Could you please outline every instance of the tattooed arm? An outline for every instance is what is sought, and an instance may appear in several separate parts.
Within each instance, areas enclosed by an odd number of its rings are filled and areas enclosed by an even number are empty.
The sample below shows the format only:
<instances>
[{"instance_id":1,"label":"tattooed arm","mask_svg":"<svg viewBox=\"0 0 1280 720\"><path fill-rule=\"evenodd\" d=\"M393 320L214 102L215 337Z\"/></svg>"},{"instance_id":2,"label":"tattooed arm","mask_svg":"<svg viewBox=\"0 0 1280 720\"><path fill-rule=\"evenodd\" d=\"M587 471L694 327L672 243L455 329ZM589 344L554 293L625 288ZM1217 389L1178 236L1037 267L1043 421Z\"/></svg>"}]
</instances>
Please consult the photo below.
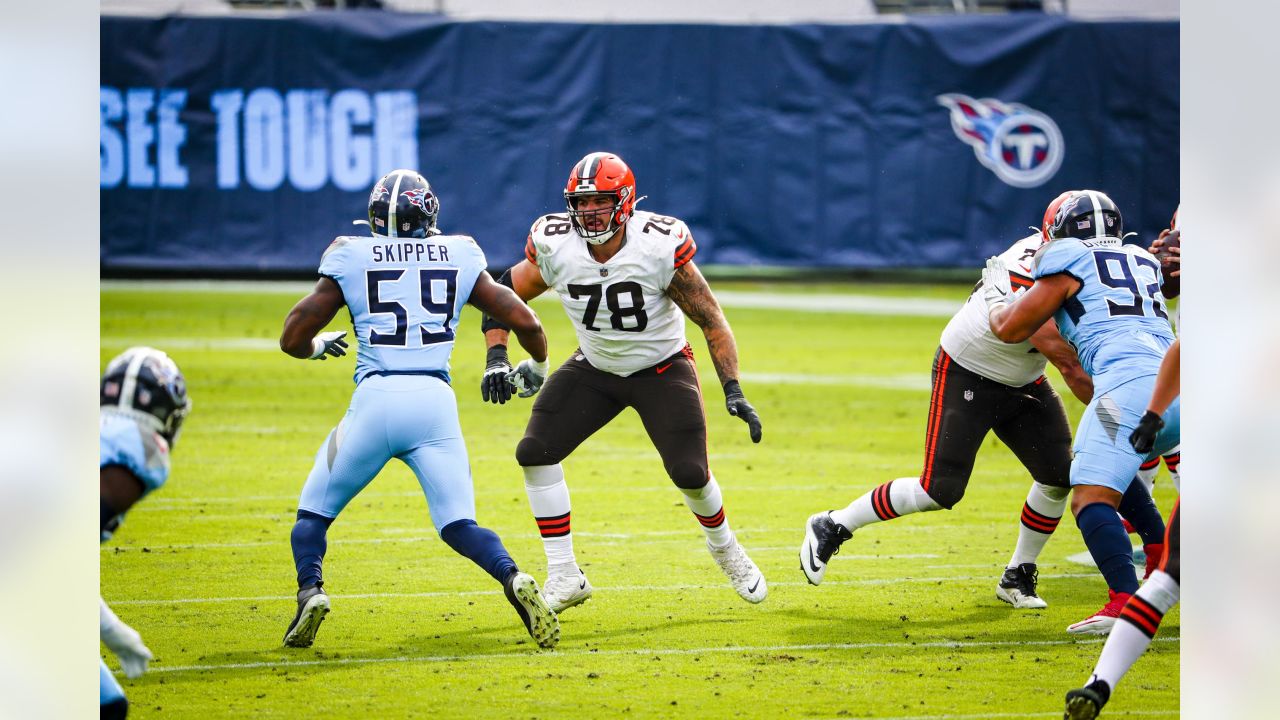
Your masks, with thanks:
<instances>
[{"instance_id":1,"label":"tattooed arm","mask_svg":"<svg viewBox=\"0 0 1280 720\"><path fill-rule=\"evenodd\" d=\"M718 303L705 279L691 260L676 270L666 293L686 315L701 328L706 339L710 355L721 384L738 379L738 358L736 344L732 331Z\"/></svg>"},{"instance_id":2,"label":"tattooed arm","mask_svg":"<svg viewBox=\"0 0 1280 720\"><path fill-rule=\"evenodd\" d=\"M752 441L757 444L762 438L762 426L758 414L746 399L738 381L738 360L736 344L732 331L706 281L692 261L688 261L676 269L666 293L688 317L696 323L703 331L714 366L725 393L727 411L747 423Z\"/></svg>"}]
</instances>

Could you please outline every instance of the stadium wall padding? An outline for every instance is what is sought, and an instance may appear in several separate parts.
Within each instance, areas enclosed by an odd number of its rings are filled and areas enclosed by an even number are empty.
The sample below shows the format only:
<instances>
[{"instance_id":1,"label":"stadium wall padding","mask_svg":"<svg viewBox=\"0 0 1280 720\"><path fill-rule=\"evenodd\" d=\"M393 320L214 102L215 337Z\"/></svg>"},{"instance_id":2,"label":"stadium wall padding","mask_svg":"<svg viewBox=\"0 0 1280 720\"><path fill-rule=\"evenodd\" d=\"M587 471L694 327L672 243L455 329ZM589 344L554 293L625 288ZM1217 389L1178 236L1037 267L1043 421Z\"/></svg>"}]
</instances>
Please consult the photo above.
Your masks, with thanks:
<instances>
[{"instance_id":1,"label":"stadium wall padding","mask_svg":"<svg viewBox=\"0 0 1280 720\"><path fill-rule=\"evenodd\" d=\"M1175 22L1086 22L1039 14L928 18L881 24L776 26L628 25L451 21L439 16L350 10L269 17L103 17L101 23L101 264L104 273L174 269L190 272L307 272L334 235L366 233L351 222L365 216L368 192L380 174L403 165L421 170L440 196L442 230L475 236L495 269L518 262L530 223L542 213L563 211L562 189L574 162L591 150L617 151L635 170L642 208L685 219L697 237L699 263L804 267L976 267L1039 223L1045 205L1062 190L1090 186L1110 193L1141 240L1165 227L1179 200L1179 25Z\"/></svg>"}]
</instances>

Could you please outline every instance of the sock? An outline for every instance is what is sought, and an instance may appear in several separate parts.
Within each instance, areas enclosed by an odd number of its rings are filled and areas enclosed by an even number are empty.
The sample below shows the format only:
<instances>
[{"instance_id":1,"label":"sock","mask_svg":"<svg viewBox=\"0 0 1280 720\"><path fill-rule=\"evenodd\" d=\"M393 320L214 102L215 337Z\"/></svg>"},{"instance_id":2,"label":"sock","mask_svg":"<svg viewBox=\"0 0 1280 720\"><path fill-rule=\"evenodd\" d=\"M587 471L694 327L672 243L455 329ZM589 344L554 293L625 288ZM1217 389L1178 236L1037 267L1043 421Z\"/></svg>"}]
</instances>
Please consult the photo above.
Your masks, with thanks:
<instances>
[{"instance_id":1,"label":"sock","mask_svg":"<svg viewBox=\"0 0 1280 720\"><path fill-rule=\"evenodd\" d=\"M1167 468L1170 474L1175 490L1180 491L1180 445L1169 453L1163 456Z\"/></svg>"},{"instance_id":2,"label":"sock","mask_svg":"<svg viewBox=\"0 0 1280 720\"><path fill-rule=\"evenodd\" d=\"M706 485L698 489L681 488L686 503L701 525L710 544L716 547L725 547L735 538L724 514L721 490L713 476Z\"/></svg>"},{"instance_id":3,"label":"sock","mask_svg":"<svg viewBox=\"0 0 1280 720\"><path fill-rule=\"evenodd\" d=\"M831 516L834 521L843 526L851 532L868 524L891 519L907 514L924 511L934 511L942 508L923 490L918 477L907 477L894 480L883 484L860 497L844 509L831 511Z\"/></svg>"},{"instance_id":4,"label":"sock","mask_svg":"<svg viewBox=\"0 0 1280 720\"><path fill-rule=\"evenodd\" d=\"M1132 561L1132 549L1119 516L1114 508L1104 503L1095 502L1084 507L1076 516L1076 521L1088 549L1109 587L1112 591L1133 594L1138 588L1138 581Z\"/></svg>"},{"instance_id":5,"label":"sock","mask_svg":"<svg viewBox=\"0 0 1280 720\"><path fill-rule=\"evenodd\" d=\"M561 464L523 467L526 491L543 543L548 565L565 564L576 564L571 531L571 518L570 499Z\"/></svg>"},{"instance_id":6,"label":"sock","mask_svg":"<svg viewBox=\"0 0 1280 720\"><path fill-rule=\"evenodd\" d=\"M334 520L305 510L298 510L296 522L291 534L291 543L297 574L297 580L299 588L320 583L322 578L322 562L327 549L326 532Z\"/></svg>"},{"instance_id":7,"label":"sock","mask_svg":"<svg viewBox=\"0 0 1280 720\"><path fill-rule=\"evenodd\" d=\"M1122 497L1118 509L1121 516L1128 521L1141 538L1144 545L1159 544L1163 542L1165 531L1165 524L1147 488L1140 482L1131 482Z\"/></svg>"},{"instance_id":8,"label":"sock","mask_svg":"<svg viewBox=\"0 0 1280 720\"><path fill-rule=\"evenodd\" d=\"M1139 468L1136 478L1147 490L1148 494L1153 494L1154 481L1159 469L1160 458L1157 458L1143 462Z\"/></svg>"},{"instance_id":9,"label":"sock","mask_svg":"<svg viewBox=\"0 0 1280 720\"><path fill-rule=\"evenodd\" d=\"M1180 586L1171 576L1161 571L1156 571L1128 602L1123 609L1105 644L1090 680L1103 680L1112 689L1145 651L1156 633L1164 616L1179 600Z\"/></svg>"},{"instance_id":10,"label":"sock","mask_svg":"<svg viewBox=\"0 0 1280 720\"><path fill-rule=\"evenodd\" d=\"M1038 482L1033 482L1022 510L1018 540L1013 554L1007 567L1013 568L1025 563L1036 563L1039 555L1050 537L1058 525L1065 510L1069 489L1045 485Z\"/></svg>"},{"instance_id":11,"label":"sock","mask_svg":"<svg viewBox=\"0 0 1280 720\"><path fill-rule=\"evenodd\" d=\"M454 551L472 561L501 583L506 579L508 575L517 571L517 566L503 545L498 535L491 530L478 526L474 520L465 519L452 522L441 529L440 536Z\"/></svg>"},{"instance_id":12,"label":"sock","mask_svg":"<svg viewBox=\"0 0 1280 720\"><path fill-rule=\"evenodd\" d=\"M107 703L100 704L100 720L126 720L128 709L128 703L126 698L122 697Z\"/></svg>"}]
</instances>

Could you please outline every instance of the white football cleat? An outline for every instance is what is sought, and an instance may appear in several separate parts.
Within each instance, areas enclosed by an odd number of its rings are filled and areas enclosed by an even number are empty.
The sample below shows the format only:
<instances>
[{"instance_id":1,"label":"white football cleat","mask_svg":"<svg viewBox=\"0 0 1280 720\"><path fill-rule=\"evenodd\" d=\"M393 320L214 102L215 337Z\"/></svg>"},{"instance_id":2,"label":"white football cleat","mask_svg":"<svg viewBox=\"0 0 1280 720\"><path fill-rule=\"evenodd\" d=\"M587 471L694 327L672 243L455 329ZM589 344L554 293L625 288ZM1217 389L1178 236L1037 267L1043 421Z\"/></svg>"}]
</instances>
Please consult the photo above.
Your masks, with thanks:
<instances>
[{"instance_id":1,"label":"white football cleat","mask_svg":"<svg viewBox=\"0 0 1280 720\"><path fill-rule=\"evenodd\" d=\"M510 575L504 583L504 594L521 619L528 633L540 647L548 649L555 647L560 637L560 629L558 619L541 594L534 578L526 573L516 572Z\"/></svg>"},{"instance_id":2,"label":"white football cleat","mask_svg":"<svg viewBox=\"0 0 1280 720\"><path fill-rule=\"evenodd\" d=\"M729 579L736 592L746 601L754 604L762 602L767 597L767 584L762 573L746 553L735 537L728 545L718 548L707 543L708 550L721 569Z\"/></svg>"},{"instance_id":3,"label":"white football cleat","mask_svg":"<svg viewBox=\"0 0 1280 720\"><path fill-rule=\"evenodd\" d=\"M587 579L584 572L574 563L565 564L549 565L547 579L542 588L542 594L553 611L558 614L569 608L580 604L590 599L594 589Z\"/></svg>"},{"instance_id":4,"label":"white football cleat","mask_svg":"<svg viewBox=\"0 0 1280 720\"><path fill-rule=\"evenodd\" d=\"M302 648L311 647L319 628L325 617L330 611L329 599L319 585L312 585L299 591L297 612L287 631L283 641L284 646Z\"/></svg>"}]
</instances>

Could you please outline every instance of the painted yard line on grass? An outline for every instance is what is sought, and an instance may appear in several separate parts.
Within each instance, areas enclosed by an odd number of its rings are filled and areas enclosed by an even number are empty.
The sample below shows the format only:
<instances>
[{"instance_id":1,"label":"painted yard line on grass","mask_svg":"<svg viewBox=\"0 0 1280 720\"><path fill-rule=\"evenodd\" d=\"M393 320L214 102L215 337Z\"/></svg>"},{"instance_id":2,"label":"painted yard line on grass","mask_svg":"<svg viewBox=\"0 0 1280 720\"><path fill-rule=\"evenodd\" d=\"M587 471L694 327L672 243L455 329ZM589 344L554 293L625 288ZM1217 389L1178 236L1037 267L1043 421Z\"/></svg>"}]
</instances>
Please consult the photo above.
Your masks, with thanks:
<instances>
[{"instance_id":1,"label":"painted yard line on grass","mask_svg":"<svg viewBox=\"0 0 1280 720\"><path fill-rule=\"evenodd\" d=\"M152 665L148 672L157 673L339 665L380 664L398 662L467 662L515 659L527 662L531 657L624 656L679 656L711 654L798 652L813 651L850 651L884 649L953 649L1087 645L1104 643L1105 637L1075 640L973 641L846 643L783 644L754 646L748 645L694 648L618 649L566 649L543 652L531 651L468 655L436 655L369 658L340 658L309 660L288 660L176 666ZM1153 642L1179 642L1178 638L1159 637Z\"/></svg>"},{"instance_id":2,"label":"painted yard line on grass","mask_svg":"<svg viewBox=\"0 0 1280 720\"><path fill-rule=\"evenodd\" d=\"M714 293L723 307L816 313L887 315L904 315L926 317L951 317L965 300L899 297L836 293L821 294L803 293L784 293L720 290ZM149 281L105 280L99 284L102 291L137 291L282 294L303 296L314 287L314 283L294 281ZM547 293L533 300L538 304L549 304L559 301L553 293Z\"/></svg>"},{"instance_id":3,"label":"painted yard line on grass","mask_svg":"<svg viewBox=\"0 0 1280 720\"><path fill-rule=\"evenodd\" d=\"M140 605L206 604L253 602L297 601L294 594L282 595L161 599L118 599L109 601L109 605ZM878 578L844 581L826 581L824 586L876 586L897 583L930 583L984 581L991 580L991 575L970 576L908 577ZM432 591L416 593L368 593L336 594L331 597L338 601L356 599L391 599L444 597L485 596L494 594L495 590L461 590L457 591ZM611 592L627 593L638 592L676 592L690 590L713 590L718 592L724 590L724 585L674 584L670 585L655 585L609 586L604 588ZM1066 574L1041 574L1040 579L1096 578L1098 573L1070 573ZM769 583L774 587L809 587L809 583L797 581Z\"/></svg>"},{"instance_id":4,"label":"painted yard line on grass","mask_svg":"<svg viewBox=\"0 0 1280 720\"><path fill-rule=\"evenodd\" d=\"M1062 713L1056 710L1051 712L985 712L981 715L896 715L892 717L870 716L864 720L985 720L989 717L1061 717ZM1181 713L1177 710L1143 710L1113 711L1107 710L1107 717L1141 716L1146 717L1178 717ZM847 720L847 717L825 717L821 720Z\"/></svg>"}]
</instances>

